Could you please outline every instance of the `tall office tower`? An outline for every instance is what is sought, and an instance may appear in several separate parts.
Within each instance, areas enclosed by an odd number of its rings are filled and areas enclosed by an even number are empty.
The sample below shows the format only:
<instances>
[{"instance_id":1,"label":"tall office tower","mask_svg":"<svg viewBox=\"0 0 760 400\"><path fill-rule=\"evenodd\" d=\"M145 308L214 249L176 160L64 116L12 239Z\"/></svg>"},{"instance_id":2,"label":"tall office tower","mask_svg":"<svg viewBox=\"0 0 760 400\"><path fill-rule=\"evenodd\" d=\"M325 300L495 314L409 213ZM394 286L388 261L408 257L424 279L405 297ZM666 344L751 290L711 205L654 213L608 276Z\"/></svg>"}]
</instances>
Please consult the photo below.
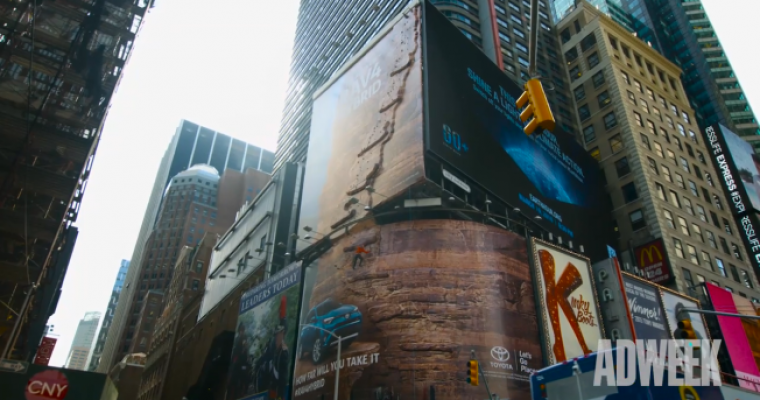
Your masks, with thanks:
<instances>
[{"instance_id":1,"label":"tall office tower","mask_svg":"<svg viewBox=\"0 0 760 400\"><path fill-rule=\"evenodd\" d=\"M381 0L373 2L355 1L333 2L328 4L306 1L301 1L292 60L290 81L285 104L274 169L279 168L285 161L302 162L306 159L311 113L311 100L314 93L353 55L373 38L376 33L407 4L407 0ZM471 40L512 78L521 83L527 80L528 50L528 27L530 4L525 0L432 0L434 4ZM567 82L560 64L550 61L558 59L559 45L554 34L547 6L542 0L539 9L541 28L539 51L539 73L556 88L547 92L559 127L577 136ZM497 52L496 40L500 43Z\"/></svg>"},{"instance_id":2,"label":"tall office tower","mask_svg":"<svg viewBox=\"0 0 760 400\"><path fill-rule=\"evenodd\" d=\"M274 157L273 153L185 120L182 120L163 157L157 173L131 259L134 265L144 265L143 255L146 243L155 226L162 199L172 177L196 164L209 164L220 173L225 174L227 170L242 171L253 168L270 174ZM130 313L134 292L126 291L121 297L111 324L119 335L109 335L104 348L98 372L107 372L111 366L123 357L114 358L116 353L122 354L129 349L116 348L118 337L123 332ZM125 288L133 288L139 279L139 268L131 268L127 274Z\"/></svg>"},{"instance_id":3,"label":"tall office tower","mask_svg":"<svg viewBox=\"0 0 760 400\"><path fill-rule=\"evenodd\" d=\"M80 370L85 370L88 362L90 353L95 337L100 320L101 312L87 312L82 320L80 320L66 363L66 368Z\"/></svg>"},{"instance_id":4,"label":"tall office tower","mask_svg":"<svg viewBox=\"0 0 760 400\"><path fill-rule=\"evenodd\" d=\"M62 282L58 271L64 274L70 252L77 235L71 224L76 220L88 180L112 94L117 88L149 8L150 0L92 1L8 1L0 3L0 41L0 220L0 298L6 306L0 307L0 358L24 359L31 362L43 335L45 323L54 309Z\"/></svg>"},{"instance_id":5,"label":"tall office tower","mask_svg":"<svg viewBox=\"0 0 760 400\"><path fill-rule=\"evenodd\" d=\"M214 238L216 234L222 233L234 222L234 213L222 213L221 204L234 210L239 209L245 201L265 186L269 175L258 170L248 169L245 174L229 169L222 178L212 166L203 164L194 166L176 175L171 179L164 196L156 224L145 243L145 252L140 263L133 263L136 278L121 293L130 295L119 299L119 306L123 300L129 309L127 323L122 331L114 331L113 335L119 335L115 354L118 361L128 353L147 353L157 314L151 309L152 314L143 312L145 295L152 292L165 295L171 281L174 268L183 246L196 246L207 232ZM240 193L251 193L243 198Z\"/></svg>"},{"instance_id":6,"label":"tall office tower","mask_svg":"<svg viewBox=\"0 0 760 400\"><path fill-rule=\"evenodd\" d=\"M117 275L103 320L87 366L87 371L96 371L99 364L102 353L109 331L118 300L125 281L130 262L127 260L122 260Z\"/></svg>"},{"instance_id":7,"label":"tall office tower","mask_svg":"<svg viewBox=\"0 0 760 400\"><path fill-rule=\"evenodd\" d=\"M658 35L663 43L664 55L683 69L682 79L692 107L696 110L697 119L703 129L712 124L721 123L730 128L754 146L756 153L760 153L760 128L748 100L712 26L708 16L699 0L648 0L647 4L656 19L655 25L659 30Z\"/></svg>"},{"instance_id":8,"label":"tall office tower","mask_svg":"<svg viewBox=\"0 0 760 400\"><path fill-rule=\"evenodd\" d=\"M558 31L569 29L572 37L562 46L572 79L571 83L587 150L598 159L605 174L617 224L620 249L625 249L622 259L631 267L647 260L630 258L631 250L659 239L666 259L660 275L649 277L685 293L699 282L710 281L744 296L760 297L739 233L718 180L722 176L705 157L709 152L709 145L703 141L683 87L679 79L680 69L588 3L584 2L557 24Z\"/></svg>"}]
</instances>

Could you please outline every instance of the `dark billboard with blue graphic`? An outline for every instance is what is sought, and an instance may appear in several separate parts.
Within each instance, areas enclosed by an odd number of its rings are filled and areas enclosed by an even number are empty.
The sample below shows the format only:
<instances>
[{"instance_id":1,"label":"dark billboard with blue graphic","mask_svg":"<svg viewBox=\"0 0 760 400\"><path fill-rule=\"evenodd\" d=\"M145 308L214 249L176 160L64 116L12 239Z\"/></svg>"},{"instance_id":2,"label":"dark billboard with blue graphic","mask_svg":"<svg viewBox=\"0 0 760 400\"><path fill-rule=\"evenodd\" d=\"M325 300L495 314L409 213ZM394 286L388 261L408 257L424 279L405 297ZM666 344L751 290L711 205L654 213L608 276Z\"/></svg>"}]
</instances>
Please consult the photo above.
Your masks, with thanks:
<instances>
[{"instance_id":1,"label":"dark billboard with blue graphic","mask_svg":"<svg viewBox=\"0 0 760 400\"><path fill-rule=\"evenodd\" d=\"M461 175L499 198L567 243L571 240L576 251L583 245L585 254L596 260L608 258L607 241L611 234L611 209L605 196L599 164L569 134L558 130L528 136L524 134L520 114L514 103L523 91L429 3L426 7L424 61L426 143L428 152L450 166Z\"/></svg>"}]
</instances>

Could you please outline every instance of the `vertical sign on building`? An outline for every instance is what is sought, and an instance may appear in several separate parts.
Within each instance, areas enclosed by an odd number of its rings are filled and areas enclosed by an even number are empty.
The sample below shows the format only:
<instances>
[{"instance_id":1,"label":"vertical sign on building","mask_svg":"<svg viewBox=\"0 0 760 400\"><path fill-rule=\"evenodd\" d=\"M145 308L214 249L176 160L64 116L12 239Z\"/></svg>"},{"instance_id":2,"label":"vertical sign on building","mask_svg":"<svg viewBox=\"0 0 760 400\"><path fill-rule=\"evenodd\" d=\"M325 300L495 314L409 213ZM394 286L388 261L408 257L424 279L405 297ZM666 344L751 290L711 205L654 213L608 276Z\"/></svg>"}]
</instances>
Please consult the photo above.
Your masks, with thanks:
<instances>
[{"instance_id":1,"label":"vertical sign on building","mask_svg":"<svg viewBox=\"0 0 760 400\"><path fill-rule=\"evenodd\" d=\"M751 145L719 123L708 127L704 132L705 139L711 152L710 157L719 175L714 178L720 181L737 224L756 276L760 276L760 241L757 230L760 226L757 215L760 210L760 160L755 154Z\"/></svg>"},{"instance_id":2,"label":"vertical sign on building","mask_svg":"<svg viewBox=\"0 0 760 400\"><path fill-rule=\"evenodd\" d=\"M34 362L34 364L47 366L48 365L54 349L57 342L57 338L44 337L41 342L40 346L38 348Z\"/></svg>"},{"instance_id":3,"label":"vertical sign on building","mask_svg":"<svg viewBox=\"0 0 760 400\"><path fill-rule=\"evenodd\" d=\"M643 272L644 277L649 281L663 285L669 284L673 281L674 277L668 262L663 241L659 238L637 247L634 250L635 261Z\"/></svg>"}]
</instances>

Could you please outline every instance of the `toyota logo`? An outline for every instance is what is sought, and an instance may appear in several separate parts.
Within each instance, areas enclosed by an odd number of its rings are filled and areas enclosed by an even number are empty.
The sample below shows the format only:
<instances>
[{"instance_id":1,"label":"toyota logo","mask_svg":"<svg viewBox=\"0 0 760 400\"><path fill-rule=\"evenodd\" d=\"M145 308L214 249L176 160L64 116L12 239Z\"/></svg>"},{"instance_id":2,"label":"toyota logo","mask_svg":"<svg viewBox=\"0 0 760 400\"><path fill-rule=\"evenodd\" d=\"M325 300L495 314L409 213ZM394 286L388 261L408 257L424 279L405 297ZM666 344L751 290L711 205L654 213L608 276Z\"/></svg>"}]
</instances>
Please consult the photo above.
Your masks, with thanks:
<instances>
[{"instance_id":1,"label":"toyota logo","mask_svg":"<svg viewBox=\"0 0 760 400\"><path fill-rule=\"evenodd\" d=\"M501 362L505 362L509 360L510 356L510 355L509 351L505 348L500 346L496 346L491 349L491 356L496 360Z\"/></svg>"}]
</instances>

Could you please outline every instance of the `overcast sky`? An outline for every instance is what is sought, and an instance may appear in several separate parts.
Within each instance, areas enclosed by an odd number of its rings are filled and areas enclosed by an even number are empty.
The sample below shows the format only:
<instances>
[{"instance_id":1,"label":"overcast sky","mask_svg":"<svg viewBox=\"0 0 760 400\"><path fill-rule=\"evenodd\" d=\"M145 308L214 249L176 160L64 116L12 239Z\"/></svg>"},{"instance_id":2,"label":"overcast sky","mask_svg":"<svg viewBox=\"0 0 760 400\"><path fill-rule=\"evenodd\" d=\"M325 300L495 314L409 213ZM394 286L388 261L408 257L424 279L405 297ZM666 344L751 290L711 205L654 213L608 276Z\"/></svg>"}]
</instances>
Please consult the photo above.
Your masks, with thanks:
<instances>
[{"instance_id":1,"label":"overcast sky","mask_svg":"<svg viewBox=\"0 0 760 400\"><path fill-rule=\"evenodd\" d=\"M79 321L87 311L105 311L120 261L131 256L159 162L180 120L184 118L270 150L275 150L288 74L299 0L256 1L248 0L159 0L147 19L110 110L77 223L80 232L56 314L50 320L59 339L50 365L63 366ZM760 62L760 54L746 46L748 33L760 11L760 0L702 0L726 52L752 105L760 104L760 78L753 70Z\"/></svg>"}]
</instances>

